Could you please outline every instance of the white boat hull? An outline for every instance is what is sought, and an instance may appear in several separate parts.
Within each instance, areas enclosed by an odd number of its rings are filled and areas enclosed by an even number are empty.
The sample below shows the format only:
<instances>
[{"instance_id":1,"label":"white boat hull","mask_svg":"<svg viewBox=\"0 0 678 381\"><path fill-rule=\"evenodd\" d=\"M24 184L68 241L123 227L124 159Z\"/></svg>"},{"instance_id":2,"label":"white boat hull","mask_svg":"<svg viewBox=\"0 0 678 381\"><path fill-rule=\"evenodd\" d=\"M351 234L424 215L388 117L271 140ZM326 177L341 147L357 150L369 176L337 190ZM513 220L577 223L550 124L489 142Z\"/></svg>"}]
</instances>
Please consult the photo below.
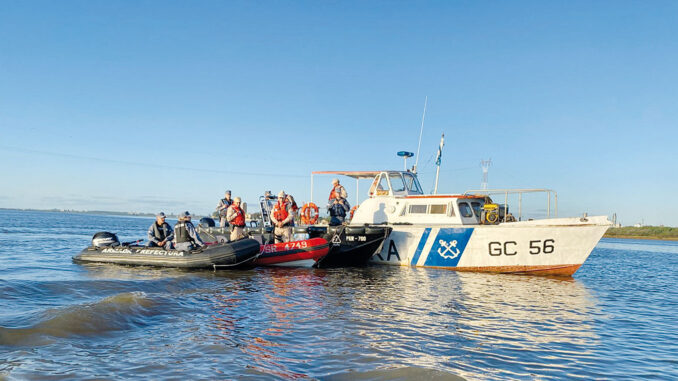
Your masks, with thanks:
<instances>
[{"instance_id":1,"label":"white boat hull","mask_svg":"<svg viewBox=\"0 0 678 381\"><path fill-rule=\"evenodd\" d=\"M496 225L459 225L453 226L393 225L393 231L385 242L381 251L371 258L372 263L443 268L461 271L571 275L581 266L611 224L605 216L583 218L565 218L507 223Z\"/></svg>"}]
</instances>

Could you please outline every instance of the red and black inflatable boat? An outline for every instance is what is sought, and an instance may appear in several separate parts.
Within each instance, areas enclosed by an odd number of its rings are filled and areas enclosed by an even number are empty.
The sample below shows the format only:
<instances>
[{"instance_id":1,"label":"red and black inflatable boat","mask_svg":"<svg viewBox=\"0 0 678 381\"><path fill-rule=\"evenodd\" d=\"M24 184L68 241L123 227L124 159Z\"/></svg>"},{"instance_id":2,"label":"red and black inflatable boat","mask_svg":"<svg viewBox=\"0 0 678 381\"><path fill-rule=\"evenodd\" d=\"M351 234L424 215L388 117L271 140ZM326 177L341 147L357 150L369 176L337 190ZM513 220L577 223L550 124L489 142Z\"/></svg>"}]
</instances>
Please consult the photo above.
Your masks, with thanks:
<instances>
[{"instance_id":1,"label":"red and black inflatable boat","mask_svg":"<svg viewBox=\"0 0 678 381\"><path fill-rule=\"evenodd\" d=\"M266 244L260 246L260 254L254 262L255 265L274 266L305 267L311 267L328 254L329 250L329 242L323 238L313 238L307 240L287 242L275 244Z\"/></svg>"}]
</instances>

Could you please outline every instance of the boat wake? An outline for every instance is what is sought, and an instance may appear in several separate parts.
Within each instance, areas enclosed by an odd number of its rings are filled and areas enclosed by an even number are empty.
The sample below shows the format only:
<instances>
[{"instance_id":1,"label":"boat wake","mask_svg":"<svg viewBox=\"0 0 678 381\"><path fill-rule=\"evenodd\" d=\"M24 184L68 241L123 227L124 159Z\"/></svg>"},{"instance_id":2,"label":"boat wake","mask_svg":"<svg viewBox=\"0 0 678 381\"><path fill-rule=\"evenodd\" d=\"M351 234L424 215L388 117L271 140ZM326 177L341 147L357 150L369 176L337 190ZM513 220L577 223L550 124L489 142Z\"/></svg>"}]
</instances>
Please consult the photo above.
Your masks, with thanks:
<instances>
[{"instance_id":1,"label":"boat wake","mask_svg":"<svg viewBox=\"0 0 678 381\"><path fill-rule=\"evenodd\" d=\"M93 336L105 335L111 332L127 330L146 325L147 317L158 314L160 309L152 308L156 304L143 292L127 292L108 297L96 302L72 306L60 309L50 309L44 312L41 321L31 327L17 328L0 327L0 345L23 346L47 345L53 342L58 338Z\"/></svg>"}]
</instances>

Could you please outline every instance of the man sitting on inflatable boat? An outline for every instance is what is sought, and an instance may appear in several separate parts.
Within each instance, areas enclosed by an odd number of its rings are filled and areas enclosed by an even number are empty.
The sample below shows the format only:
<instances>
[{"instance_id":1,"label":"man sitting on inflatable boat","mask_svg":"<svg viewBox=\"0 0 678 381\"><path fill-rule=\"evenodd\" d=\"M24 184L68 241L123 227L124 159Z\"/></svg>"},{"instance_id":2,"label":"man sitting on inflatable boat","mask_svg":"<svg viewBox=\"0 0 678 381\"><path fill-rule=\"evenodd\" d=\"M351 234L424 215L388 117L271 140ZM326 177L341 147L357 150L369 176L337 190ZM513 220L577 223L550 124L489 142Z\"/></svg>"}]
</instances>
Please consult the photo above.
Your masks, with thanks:
<instances>
[{"instance_id":1,"label":"man sitting on inflatable boat","mask_svg":"<svg viewBox=\"0 0 678 381\"><path fill-rule=\"evenodd\" d=\"M191 215L187 210L185 212L179 215L179 220L174 229L175 240L174 241L176 250L192 250L205 245L196 231L194 226L191 221Z\"/></svg>"},{"instance_id":2,"label":"man sitting on inflatable boat","mask_svg":"<svg viewBox=\"0 0 678 381\"><path fill-rule=\"evenodd\" d=\"M156 215L156 221L152 223L147 232L148 240L148 247L163 247L167 250L172 249L172 241L174 237L174 233L171 226L165 221L166 216L162 211Z\"/></svg>"}]
</instances>

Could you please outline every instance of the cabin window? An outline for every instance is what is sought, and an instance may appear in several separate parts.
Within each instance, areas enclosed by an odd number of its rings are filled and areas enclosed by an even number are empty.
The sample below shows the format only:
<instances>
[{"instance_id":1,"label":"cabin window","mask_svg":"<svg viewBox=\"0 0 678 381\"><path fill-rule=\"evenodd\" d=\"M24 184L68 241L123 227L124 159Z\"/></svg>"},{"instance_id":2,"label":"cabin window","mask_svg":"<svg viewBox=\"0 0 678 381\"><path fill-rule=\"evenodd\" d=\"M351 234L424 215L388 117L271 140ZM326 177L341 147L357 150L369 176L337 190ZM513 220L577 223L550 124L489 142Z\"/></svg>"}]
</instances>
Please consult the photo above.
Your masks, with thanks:
<instances>
[{"instance_id":1,"label":"cabin window","mask_svg":"<svg viewBox=\"0 0 678 381\"><path fill-rule=\"evenodd\" d=\"M455 216L455 212L454 210L453 203L449 203L448 206L448 216L453 217Z\"/></svg>"},{"instance_id":2,"label":"cabin window","mask_svg":"<svg viewBox=\"0 0 678 381\"><path fill-rule=\"evenodd\" d=\"M401 192L405 191L405 184L400 174L393 174L390 176L390 180L393 192Z\"/></svg>"},{"instance_id":3,"label":"cabin window","mask_svg":"<svg viewBox=\"0 0 678 381\"><path fill-rule=\"evenodd\" d=\"M473 217L473 212L471 207L468 203L464 202L460 202L459 205L460 214L464 217L468 218L469 217Z\"/></svg>"},{"instance_id":4,"label":"cabin window","mask_svg":"<svg viewBox=\"0 0 678 381\"><path fill-rule=\"evenodd\" d=\"M482 206L480 202L472 202L471 205L473 210L476 215L476 216L480 217L481 215Z\"/></svg>"},{"instance_id":5,"label":"cabin window","mask_svg":"<svg viewBox=\"0 0 678 381\"><path fill-rule=\"evenodd\" d=\"M376 194L379 195L387 195L390 189L385 175L381 175L379 179L376 190Z\"/></svg>"},{"instance_id":6,"label":"cabin window","mask_svg":"<svg viewBox=\"0 0 678 381\"><path fill-rule=\"evenodd\" d=\"M446 213L447 205L443 204L432 204L434 205L430 205L430 214L444 214Z\"/></svg>"},{"instance_id":7,"label":"cabin window","mask_svg":"<svg viewBox=\"0 0 678 381\"><path fill-rule=\"evenodd\" d=\"M409 174L403 174L404 179L408 190L413 193L423 193L420 188L418 183L413 175Z\"/></svg>"},{"instance_id":8,"label":"cabin window","mask_svg":"<svg viewBox=\"0 0 678 381\"><path fill-rule=\"evenodd\" d=\"M425 214L427 210L427 205L410 205L409 208L409 214Z\"/></svg>"}]
</instances>

